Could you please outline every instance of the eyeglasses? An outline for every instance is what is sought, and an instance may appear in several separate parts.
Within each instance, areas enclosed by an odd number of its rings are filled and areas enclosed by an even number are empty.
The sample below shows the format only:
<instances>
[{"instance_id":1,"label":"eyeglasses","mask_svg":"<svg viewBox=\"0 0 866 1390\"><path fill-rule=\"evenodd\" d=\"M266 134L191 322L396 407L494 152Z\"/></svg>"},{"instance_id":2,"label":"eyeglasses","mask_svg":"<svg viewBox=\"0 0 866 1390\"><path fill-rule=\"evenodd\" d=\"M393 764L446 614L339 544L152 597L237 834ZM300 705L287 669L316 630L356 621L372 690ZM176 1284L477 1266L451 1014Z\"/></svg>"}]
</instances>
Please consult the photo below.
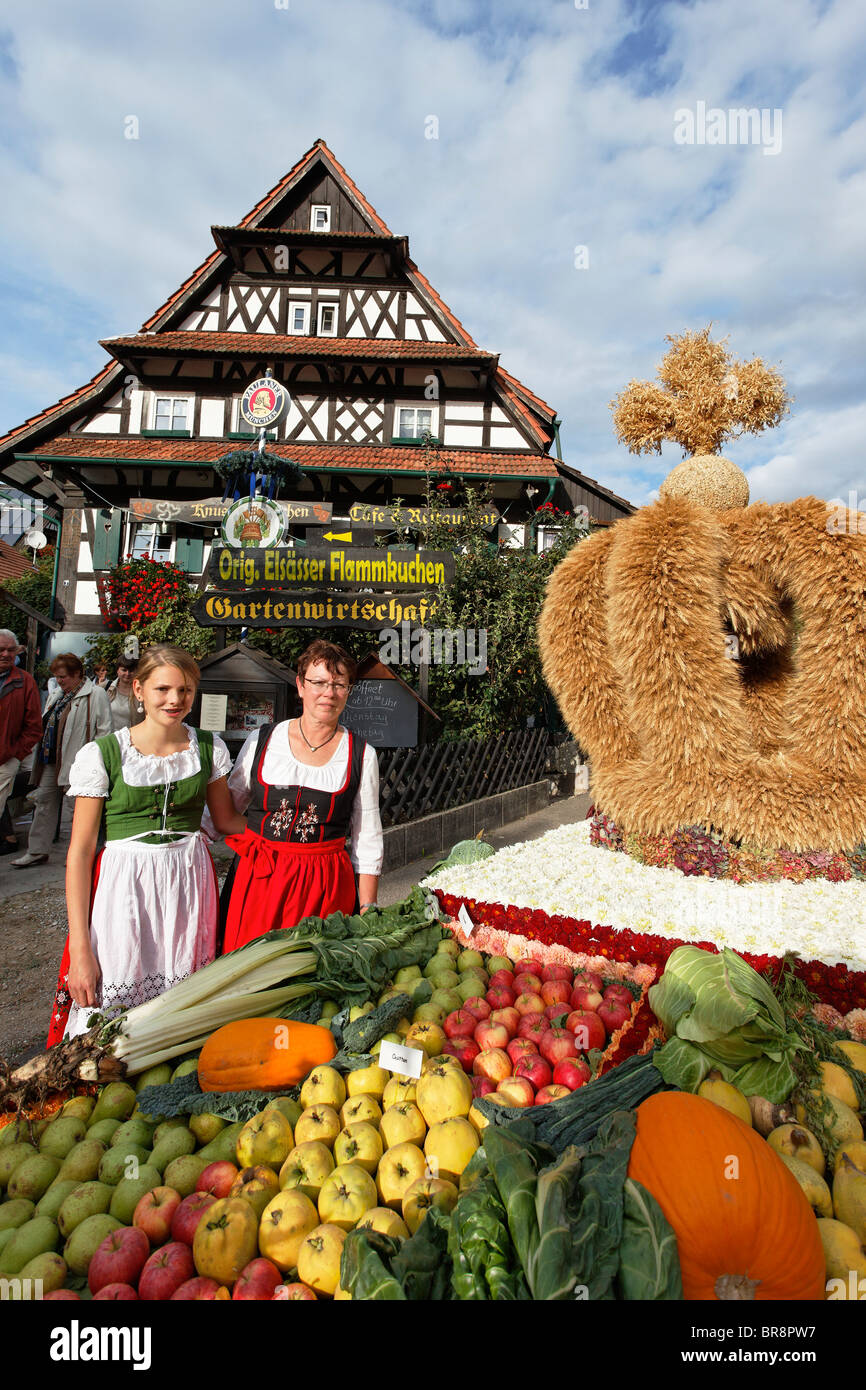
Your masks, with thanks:
<instances>
[{"instance_id":1,"label":"eyeglasses","mask_svg":"<svg viewBox=\"0 0 866 1390\"><path fill-rule=\"evenodd\" d=\"M347 683L318 680L305 680L304 684L308 686L316 692L316 694L320 694L326 689L333 689L336 693L341 694L347 693L350 687Z\"/></svg>"}]
</instances>

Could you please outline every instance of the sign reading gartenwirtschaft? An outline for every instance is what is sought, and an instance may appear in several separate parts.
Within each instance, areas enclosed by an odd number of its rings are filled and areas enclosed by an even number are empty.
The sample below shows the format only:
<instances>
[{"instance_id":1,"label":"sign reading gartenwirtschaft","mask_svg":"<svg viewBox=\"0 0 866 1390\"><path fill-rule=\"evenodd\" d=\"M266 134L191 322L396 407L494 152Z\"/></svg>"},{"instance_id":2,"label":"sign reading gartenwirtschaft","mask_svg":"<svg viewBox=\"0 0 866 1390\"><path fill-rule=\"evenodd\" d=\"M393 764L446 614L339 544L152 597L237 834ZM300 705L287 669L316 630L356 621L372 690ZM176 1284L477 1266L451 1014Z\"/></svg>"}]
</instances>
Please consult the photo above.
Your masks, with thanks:
<instances>
[{"instance_id":1,"label":"sign reading gartenwirtschaft","mask_svg":"<svg viewBox=\"0 0 866 1390\"><path fill-rule=\"evenodd\" d=\"M451 583L455 572L455 556L449 551L392 550L334 545L320 548L222 548L212 552L207 575L214 584L226 589L257 589L272 586L284 589L314 585L382 590L411 589L435 589Z\"/></svg>"},{"instance_id":2,"label":"sign reading gartenwirtschaft","mask_svg":"<svg viewBox=\"0 0 866 1390\"><path fill-rule=\"evenodd\" d=\"M397 626L404 621L421 628L435 616L436 598L426 593L385 594L254 590L241 593L210 591L198 598L192 608L192 616L202 626L289 627L338 627L366 629L374 631Z\"/></svg>"}]
</instances>

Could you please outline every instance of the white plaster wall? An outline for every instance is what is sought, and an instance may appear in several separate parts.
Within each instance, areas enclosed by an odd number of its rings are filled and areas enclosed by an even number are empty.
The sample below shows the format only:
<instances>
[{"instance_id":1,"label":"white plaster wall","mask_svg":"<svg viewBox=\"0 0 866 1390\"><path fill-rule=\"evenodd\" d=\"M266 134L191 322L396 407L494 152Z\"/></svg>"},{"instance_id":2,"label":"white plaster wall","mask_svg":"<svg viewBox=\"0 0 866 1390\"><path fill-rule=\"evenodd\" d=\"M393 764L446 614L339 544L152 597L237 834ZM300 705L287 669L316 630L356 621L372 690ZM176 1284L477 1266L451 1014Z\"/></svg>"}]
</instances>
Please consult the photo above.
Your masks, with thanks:
<instances>
[{"instance_id":1,"label":"white plaster wall","mask_svg":"<svg viewBox=\"0 0 866 1390\"><path fill-rule=\"evenodd\" d=\"M206 398L201 400L200 431L201 436L222 437L223 431L224 405L222 399Z\"/></svg>"}]
</instances>

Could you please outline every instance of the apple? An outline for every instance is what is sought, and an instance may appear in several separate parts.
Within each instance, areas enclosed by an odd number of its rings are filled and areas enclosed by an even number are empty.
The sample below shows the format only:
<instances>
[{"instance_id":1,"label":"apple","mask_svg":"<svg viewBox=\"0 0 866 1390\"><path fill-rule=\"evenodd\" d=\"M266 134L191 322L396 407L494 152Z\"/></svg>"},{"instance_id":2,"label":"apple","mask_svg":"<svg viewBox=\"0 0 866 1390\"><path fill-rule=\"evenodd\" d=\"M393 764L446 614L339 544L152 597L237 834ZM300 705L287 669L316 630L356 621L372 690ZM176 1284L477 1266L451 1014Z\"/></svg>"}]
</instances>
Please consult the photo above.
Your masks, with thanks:
<instances>
[{"instance_id":1,"label":"apple","mask_svg":"<svg viewBox=\"0 0 866 1390\"><path fill-rule=\"evenodd\" d=\"M477 1021L489 1018L491 1011L491 1006L487 1000L479 996L473 996L466 1000L463 1006L463 1010L473 1015Z\"/></svg>"},{"instance_id":2,"label":"apple","mask_svg":"<svg viewBox=\"0 0 866 1390\"><path fill-rule=\"evenodd\" d=\"M158 1246L169 1240L172 1220L181 1200L180 1194L174 1189L164 1186L159 1186L142 1196L135 1209L133 1216L133 1226L142 1229L147 1236L152 1248Z\"/></svg>"},{"instance_id":3,"label":"apple","mask_svg":"<svg viewBox=\"0 0 866 1390\"><path fill-rule=\"evenodd\" d=\"M532 973L524 971L515 975L512 987L517 994L524 993L540 993L542 982L540 976Z\"/></svg>"},{"instance_id":4,"label":"apple","mask_svg":"<svg viewBox=\"0 0 866 1390\"><path fill-rule=\"evenodd\" d=\"M578 1051L573 1034L567 1028L551 1028L542 1037L539 1044L539 1052L552 1068L559 1062L570 1056L576 1056Z\"/></svg>"},{"instance_id":5,"label":"apple","mask_svg":"<svg viewBox=\"0 0 866 1390\"><path fill-rule=\"evenodd\" d=\"M299 1282L295 1282L287 1285L283 1284L277 1286L272 1296L272 1301L317 1301L317 1296L315 1292L309 1285Z\"/></svg>"},{"instance_id":6,"label":"apple","mask_svg":"<svg viewBox=\"0 0 866 1390\"><path fill-rule=\"evenodd\" d=\"M544 1013L545 1017L550 1021L553 1026L565 1026L565 1022L568 1016L571 1011L570 1004L564 1003L556 1003L546 1006ZM556 1021L561 1019L561 1023Z\"/></svg>"},{"instance_id":7,"label":"apple","mask_svg":"<svg viewBox=\"0 0 866 1390\"><path fill-rule=\"evenodd\" d=\"M496 1084L493 1080L486 1076L478 1075L472 1075L472 1082L473 1098L478 1098L488 1095L496 1090Z\"/></svg>"},{"instance_id":8,"label":"apple","mask_svg":"<svg viewBox=\"0 0 866 1390\"><path fill-rule=\"evenodd\" d=\"M272 1301L275 1289L282 1281L282 1275L278 1267L271 1261L263 1257L257 1257L244 1267L233 1288L232 1299L240 1301Z\"/></svg>"},{"instance_id":9,"label":"apple","mask_svg":"<svg viewBox=\"0 0 866 1390\"><path fill-rule=\"evenodd\" d=\"M514 1038L508 1044L506 1050L513 1066L521 1056L537 1054L538 1048L535 1042L526 1038Z\"/></svg>"},{"instance_id":10,"label":"apple","mask_svg":"<svg viewBox=\"0 0 866 1390\"><path fill-rule=\"evenodd\" d=\"M191 1248L182 1242L170 1242L152 1253L141 1272L138 1288L139 1296L142 1301L168 1301L179 1287L196 1274Z\"/></svg>"},{"instance_id":11,"label":"apple","mask_svg":"<svg viewBox=\"0 0 866 1390\"><path fill-rule=\"evenodd\" d=\"M514 1036L517 1032L521 1017L517 1010L510 1006L499 1009L494 1009L489 1017L491 1023L504 1025L508 1031L510 1036Z\"/></svg>"},{"instance_id":12,"label":"apple","mask_svg":"<svg viewBox=\"0 0 866 1390\"><path fill-rule=\"evenodd\" d=\"M499 1082L512 1074L512 1067L510 1059L503 1049L495 1047L482 1050L473 1062L473 1074L488 1077L498 1084Z\"/></svg>"},{"instance_id":13,"label":"apple","mask_svg":"<svg viewBox=\"0 0 866 1390\"><path fill-rule=\"evenodd\" d=\"M534 1104L535 1093L531 1084L525 1077L511 1076L500 1082L496 1089L496 1093L505 1096L509 1105L518 1108L527 1108Z\"/></svg>"},{"instance_id":14,"label":"apple","mask_svg":"<svg viewBox=\"0 0 866 1390\"><path fill-rule=\"evenodd\" d=\"M68 1289L59 1289L48 1292L42 1295L42 1301L82 1301L79 1294L75 1291Z\"/></svg>"},{"instance_id":15,"label":"apple","mask_svg":"<svg viewBox=\"0 0 866 1390\"><path fill-rule=\"evenodd\" d=\"M553 1084L562 1085L573 1091L591 1080L591 1072L588 1064L583 1057L568 1057L557 1063L553 1070L552 1076Z\"/></svg>"},{"instance_id":16,"label":"apple","mask_svg":"<svg viewBox=\"0 0 866 1390\"><path fill-rule=\"evenodd\" d=\"M485 1000L493 1010L513 1006L516 996L514 991L506 986L501 985L493 985L489 987L485 996Z\"/></svg>"},{"instance_id":17,"label":"apple","mask_svg":"<svg viewBox=\"0 0 866 1390\"><path fill-rule=\"evenodd\" d=\"M89 1289L94 1295L105 1286L113 1284L135 1285L150 1253L150 1242L145 1232L134 1226L116 1229L106 1236L92 1256L87 1272Z\"/></svg>"},{"instance_id":18,"label":"apple","mask_svg":"<svg viewBox=\"0 0 866 1390\"><path fill-rule=\"evenodd\" d=\"M604 1002L603 997L599 991L588 986L582 985L576 985L571 994L571 1005L573 1009L596 1011L600 1005Z\"/></svg>"},{"instance_id":19,"label":"apple","mask_svg":"<svg viewBox=\"0 0 866 1390\"><path fill-rule=\"evenodd\" d=\"M217 1199L212 1192L194 1192L182 1200L172 1219L171 1226L171 1240L192 1246L197 1226L203 1215Z\"/></svg>"},{"instance_id":20,"label":"apple","mask_svg":"<svg viewBox=\"0 0 866 1390\"><path fill-rule=\"evenodd\" d=\"M186 1281L175 1290L170 1301L209 1301L213 1300L221 1288L225 1287L209 1276L197 1276Z\"/></svg>"},{"instance_id":21,"label":"apple","mask_svg":"<svg viewBox=\"0 0 866 1390\"><path fill-rule=\"evenodd\" d=\"M623 984L612 984L603 989L603 996L606 1001L615 1000L624 1003L631 1011L634 1001L634 997L629 989Z\"/></svg>"},{"instance_id":22,"label":"apple","mask_svg":"<svg viewBox=\"0 0 866 1390\"><path fill-rule=\"evenodd\" d=\"M472 1038L477 1024L478 1020L472 1013L463 1008L455 1011L447 1015L443 1022L443 1029L449 1039L461 1038Z\"/></svg>"},{"instance_id":23,"label":"apple","mask_svg":"<svg viewBox=\"0 0 866 1390\"><path fill-rule=\"evenodd\" d=\"M227 1160L220 1160L209 1164L201 1173L196 1183L196 1191L212 1193L216 1198L227 1197L230 1189L238 1175L240 1170L234 1163Z\"/></svg>"},{"instance_id":24,"label":"apple","mask_svg":"<svg viewBox=\"0 0 866 1390\"><path fill-rule=\"evenodd\" d=\"M515 964L515 973L530 973L541 979L544 963L540 958L528 957Z\"/></svg>"},{"instance_id":25,"label":"apple","mask_svg":"<svg viewBox=\"0 0 866 1390\"><path fill-rule=\"evenodd\" d=\"M540 1089L537 1093L535 1099L535 1104L540 1105L549 1103L567 1096L571 1093L567 1086L555 1084L551 1084Z\"/></svg>"},{"instance_id":26,"label":"apple","mask_svg":"<svg viewBox=\"0 0 866 1390\"><path fill-rule=\"evenodd\" d=\"M117 1282L104 1285L93 1295L93 1301L139 1301L139 1295L132 1285Z\"/></svg>"},{"instance_id":27,"label":"apple","mask_svg":"<svg viewBox=\"0 0 866 1390\"><path fill-rule=\"evenodd\" d=\"M491 1049L504 1049L509 1041L510 1036L504 1024L495 1024L488 1020L483 1020L476 1024L474 1031L474 1039L482 1050Z\"/></svg>"},{"instance_id":28,"label":"apple","mask_svg":"<svg viewBox=\"0 0 866 1390\"><path fill-rule=\"evenodd\" d=\"M513 971L507 971L503 969L497 971L490 975L488 985L489 989L495 986L503 986L508 989L512 988L514 977Z\"/></svg>"},{"instance_id":29,"label":"apple","mask_svg":"<svg viewBox=\"0 0 866 1390\"><path fill-rule=\"evenodd\" d=\"M615 999L603 1001L597 1012L600 1019L607 1030L608 1034L612 1034L625 1024L631 1016L631 1001L628 1005Z\"/></svg>"},{"instance_id":30,"label":"apple","mask_svg":"<svg viewBox=\"0 0 866 1390\"><path fill-rule=\"evenodd\" d=\"M521 1015L529 1013L538 1013L543 1015L545 1004L540 995L536 993L524 992L517 996L514 1002L514 1006Z\"/></svg>"},{"instance_id":31,"label":"apple","mask_svg":"<svg viewBox=\"0 0 866 1390\"><path fill-rule=\"evenodd\" d=\"M569 1002L571 997L571 986L563 980L549 980L542 983L540 993L545 1005Z\"/></svg>"},{"instance_id":32,"label":"apple","mask_svg":"<svg viewBox=\"0 0 866 1390\"><path fill-rule=\"evenodd\" d=\"M442 1055L449 1055L454 1057L459 1061L465 1072L471 1073L474 1061L481 1051L479 1044L473 1038L454 1038L444 1045Z\"/></svg>"},{"instance_id":33,"label":"apple","mask_svg":"<svg viewBox=\"0 0 866 1390\"><path fill-rule=\"evenodd\" d=\"M573 979L573 987L585 986L599 992L603 992L603 984L601 976L596 972L587 969L583 969L575 972Z\"/></svg>"},{"instance_id":34,"label":"apple","mask_svg":"<svg viewBox=\"0 0 866 1390\"><path fill-rule=\"evenodd\" d=\"M542 1036L550 1028L550 1023L543 1013L535 1013L524 1015L518 1028L517 1036L530 1039L538 1044Z\"/></svg>"},{"instance_id":35,"label":"apple","mask_svg":"<svg viewBox=\"0 0 866 1390\"><path fill-rule=\"evenodd\" d=\"M520 1057L514 1067L514 1075L524 1077L529 1080L536 1091L550 1084L552 1079L552 1070L548 1062L539 1054Z\"/></svg>"},{"instance_id":36,"label":"apple","mask_svg":"<svg viewBox=\"0 0 866 1390\"><path fill-rule=\"evenodd\" d=\"M573 972L568 966L557 964L548 964L543 967L541 974L542 982L553 981L567 982L571 985Z\"/></svg>"},{"instance_id":37,"label":"apple","mask_svg":"<svg viewBox=\"0 0 866 1390\"><path fill-rule=\"evenodd\" d=\"M587 1051L593 1048L604 1048L607 1040L607 1035L603 1021L595 1011L575 1010L567 1017L566 1028L574 1034L578 1051Z\"/></svg>"}]
</instances>

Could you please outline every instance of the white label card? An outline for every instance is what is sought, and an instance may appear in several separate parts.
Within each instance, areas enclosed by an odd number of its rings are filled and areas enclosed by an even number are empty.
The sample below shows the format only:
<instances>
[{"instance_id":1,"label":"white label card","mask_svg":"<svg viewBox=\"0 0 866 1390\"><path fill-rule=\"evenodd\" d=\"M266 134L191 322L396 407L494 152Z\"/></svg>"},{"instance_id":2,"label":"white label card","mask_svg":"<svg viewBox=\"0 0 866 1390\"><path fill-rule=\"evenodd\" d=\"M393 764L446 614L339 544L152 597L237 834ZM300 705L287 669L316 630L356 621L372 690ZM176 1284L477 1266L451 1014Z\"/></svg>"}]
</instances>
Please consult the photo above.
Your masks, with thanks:
<instances>
[{"instance_id":1,"label":"white label card","mask_svg":"<svg viewBox=\"0 0 866 1390\"><path fill-rule=\"evenodd\" d=\"M378 1057L378 1064L384 1069L414 1078L420 1078L422 1066L425 1055L424 1050L385 1041L381 1042Z\"/></svg>"},{"instance_id":2,"label":"white label card","mask_svg":"<svg viewBox=\"0 0 866 1390\"><path fill-rule=\"evenodd\" d=\"M457 919L468 935L476 930L476 925L472 919L464 902L458 910Z\"/></svg>"},{"instance_id":3,"label":"white label card","mask_svg":"<svg viewBox=\"0 0 866 1390\"><path fill-rule=\"evenodd\" d=\"M203 693L201 697L201 709L199 723L201 729L217 732L224 732L226 728L228 695L223 694Z\"/></svg>"}]
</instances>

